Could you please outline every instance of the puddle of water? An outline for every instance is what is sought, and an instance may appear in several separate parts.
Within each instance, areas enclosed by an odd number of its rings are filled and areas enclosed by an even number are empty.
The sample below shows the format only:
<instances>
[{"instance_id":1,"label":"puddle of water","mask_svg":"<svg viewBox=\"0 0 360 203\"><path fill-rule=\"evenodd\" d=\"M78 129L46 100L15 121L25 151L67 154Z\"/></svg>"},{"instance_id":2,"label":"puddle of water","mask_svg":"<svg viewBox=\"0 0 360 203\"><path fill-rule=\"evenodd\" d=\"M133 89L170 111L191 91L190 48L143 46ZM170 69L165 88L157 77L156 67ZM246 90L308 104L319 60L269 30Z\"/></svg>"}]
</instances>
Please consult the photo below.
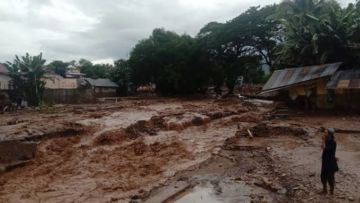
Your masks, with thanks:
<instances>
[{"instance_id":1,"label":"puddle of water","mask_svg":"<svg viewBox=\"0 0 360 203\"><path fill-rule=\"evenodd\" d=\"M181 195L177 196L174 200L168 201L166 203L236 203L251 203L251 194L257 194L261 195L265 197L264 202L274 202L269 191L261 188L253 187L249 186L243 182L235 182L227 180L222 180L219 184L220 192L216 192L216 189L214 189L214 186L208 183L199 185L193 188L186 191Z\"/></svg>"},{"instance_id":2,"label":"puddle of water","mask_svg":"<svg viewBox=\"0 0 360 203\"><path fill-rule=\"evenodd\" d=\"M218 200L215 196L213 189L205 187L197 186L191 190L183 196L173 202L176 203L220 203L223 201Z\"/></svg>"}]
</instances>

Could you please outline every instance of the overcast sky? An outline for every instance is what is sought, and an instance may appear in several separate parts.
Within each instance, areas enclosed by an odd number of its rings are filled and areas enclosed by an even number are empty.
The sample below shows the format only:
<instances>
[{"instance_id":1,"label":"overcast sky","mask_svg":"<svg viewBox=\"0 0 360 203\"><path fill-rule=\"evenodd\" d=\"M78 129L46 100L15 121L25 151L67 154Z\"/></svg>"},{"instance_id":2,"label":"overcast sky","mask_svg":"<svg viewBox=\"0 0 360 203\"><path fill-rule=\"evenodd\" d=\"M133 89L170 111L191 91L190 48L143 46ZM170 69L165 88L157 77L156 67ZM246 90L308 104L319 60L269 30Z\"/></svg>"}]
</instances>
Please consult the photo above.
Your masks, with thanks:
<instances>
[{"instance_id":1,"label":"overcast sky","mask_svg":"<svg viewBox=\"0 0 360 203\"><path fill-rule=\"evenodd\" d=\"M149 36L154 28L163 28L181 33L196 34L202 26L209 22L214 21L224 22L233 18L251 6L273 4L282 0L30 0L0 0L0 61L12 60L15 54L24 55L27 51L31 54L37 54L43 52L44 56L49 62L56 59L68 61L69 60L84 58L94 61L98 60L127 58L132 47L140 40ZM352 0L340 0L343 4L354 1Z\"/></svg>"}]
</instances>

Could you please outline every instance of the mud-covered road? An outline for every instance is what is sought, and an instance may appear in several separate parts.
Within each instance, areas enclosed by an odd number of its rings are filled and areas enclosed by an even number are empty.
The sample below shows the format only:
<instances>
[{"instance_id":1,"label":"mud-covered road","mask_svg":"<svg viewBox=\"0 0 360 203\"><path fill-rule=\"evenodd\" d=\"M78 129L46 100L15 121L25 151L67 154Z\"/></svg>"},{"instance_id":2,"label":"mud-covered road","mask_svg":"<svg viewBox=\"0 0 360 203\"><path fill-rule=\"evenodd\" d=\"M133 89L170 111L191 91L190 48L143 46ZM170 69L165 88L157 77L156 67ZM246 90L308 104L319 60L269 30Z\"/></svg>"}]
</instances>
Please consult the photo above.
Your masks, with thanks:
<instances>
[{"instance_id":1,"label":"mud-covered road","mask_svg":"<svg viewBox=\"0 0 360 203\"><path fill-rule=\"evenodd\" d=\"M346 116L295 115L285 119L275 119L270 115L276 104L261 101L242 102L235 98L222 100L136 99L125 99L115 104L77 105L60 105L35 111L31 110L0 115L0 146L13 146L0 148L0 166L3 171L0 175L0 202L243 202L359 202L360 180L360 135L355 133L360 129L360 117ZM321 126L352 129L354 132L337 134L340 171L336 176L337 184L334 196L322 196L317 194L321 187L319 177L321 149L320 145L321 135L318 131ZM248 128L254 137L249 138Z\"/></svg>"}]
</instances>

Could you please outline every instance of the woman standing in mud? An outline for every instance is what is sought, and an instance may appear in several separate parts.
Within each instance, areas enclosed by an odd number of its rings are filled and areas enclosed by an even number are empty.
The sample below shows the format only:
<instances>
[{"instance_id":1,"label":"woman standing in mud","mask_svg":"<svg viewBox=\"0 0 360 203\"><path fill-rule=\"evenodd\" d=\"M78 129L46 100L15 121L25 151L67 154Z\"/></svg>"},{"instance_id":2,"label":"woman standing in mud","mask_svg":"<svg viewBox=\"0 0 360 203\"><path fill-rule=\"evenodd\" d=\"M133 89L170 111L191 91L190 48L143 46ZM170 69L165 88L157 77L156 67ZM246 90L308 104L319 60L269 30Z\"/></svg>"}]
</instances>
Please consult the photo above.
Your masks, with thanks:
<instances>
[{"instance_id":1,"label":"woman standing in mud","mask_svg":"<svg viewBox=\"0 0 360 203\"><path fill-rule=\"evenodd\" d=\"M321 177L321 181L323 185L323 189L322 194L327 194L327 183L329 184L330 188L330 192L331 196L334 192L335 180L334 174L338 171L337 158L335 157L337 144L336 143L334 136L335 130L331 128L329 128L323 138L323 146L322 144L323 149L322 158Z\"/></svg>"}]
</instances>

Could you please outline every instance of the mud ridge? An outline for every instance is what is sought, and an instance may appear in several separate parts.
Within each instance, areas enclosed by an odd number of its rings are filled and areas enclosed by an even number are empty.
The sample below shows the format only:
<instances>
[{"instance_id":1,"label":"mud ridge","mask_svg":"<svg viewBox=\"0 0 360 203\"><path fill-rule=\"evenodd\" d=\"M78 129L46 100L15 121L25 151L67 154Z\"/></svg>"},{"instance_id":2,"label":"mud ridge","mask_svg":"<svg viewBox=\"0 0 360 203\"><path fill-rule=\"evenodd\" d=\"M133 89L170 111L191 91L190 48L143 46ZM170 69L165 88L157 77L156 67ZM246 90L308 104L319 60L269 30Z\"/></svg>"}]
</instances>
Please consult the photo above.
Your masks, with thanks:
<instances>
[{"instance_id":1,"label":"mud ridge","mask_svg":"<svg viewBox=\"0 0 360 203\"><path fill-rule=\"evenodd\" d=\"M68 137L79 136L91 130L89 127L86 127L79 124L69 123L71 124L65 124L63 128L62 129L47 133L38 133L34 135L31 135L26 137L19 141L33 142L37 142L42 141L48 139L56 138L61 137Z\"/></svg>"},{"instance_id":2,"label":"mud ridge","mask_svg":"<svg viewBox=\"0 0 360 203\"><path fill-rule=\"evenodd\" d=\"M298 137L305 140L308 138L309 134L306 130L300 127L293 125L276 125L264 123L261 123L249 129L251 133L252 133L254 137L262 137L283 136L293 136ZM242 129L237 132L238 136L246 137L249 136L247 129Z\"/></svg>"}]
</instances>

